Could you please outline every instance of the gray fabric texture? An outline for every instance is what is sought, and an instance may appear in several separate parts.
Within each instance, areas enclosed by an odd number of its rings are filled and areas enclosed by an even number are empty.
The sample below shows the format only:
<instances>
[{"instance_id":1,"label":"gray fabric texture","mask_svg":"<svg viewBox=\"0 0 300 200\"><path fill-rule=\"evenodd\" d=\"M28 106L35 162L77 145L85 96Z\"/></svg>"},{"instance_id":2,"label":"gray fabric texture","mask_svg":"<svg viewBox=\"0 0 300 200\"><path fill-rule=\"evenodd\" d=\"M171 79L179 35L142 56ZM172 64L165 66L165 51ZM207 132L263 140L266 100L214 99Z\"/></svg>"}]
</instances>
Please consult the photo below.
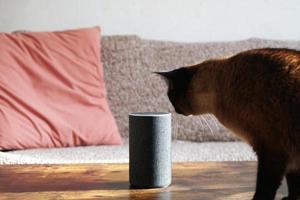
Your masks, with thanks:
<instances>
[{"instance_id":1,"label":"gray fabric texture","mask_svg":"<svg viewBox=\"0 0 300 200\"><path fill-rule=\"evenodd\" d=\"M35 149L23 150L4 152L0 152L0 165L3 164L65 164L88 163L128 163L129 152L128 141L126 138L123 145L115 146L104 145L102 146L76 147L44 149ZM173 162L219 161L253 161L257 159L251 148L246 143L240 142L202 142L204 143L187 141L173 141L172 146L172 158Z\"/></svg>"},{"instance_id":2,"label":"gray fabric texture","mask_svg":"<svg viewBox=\"0 0 300 200\"><path fill-rule=\"evenodd\" d=\"M167 90L166 84L162 79L151 72L170 70L179 67L199 63L206 59L231 55L241 51L255 48L272 47L284 47L300 49L300 42L292 41L279 41L256 39L255 38L242 41L230 42L194 43L187 43L160 41L142 39L136 36L104 36L102 40L102 60L104 64L104 71L109 103L116 119L121 134L124 138L128 136L128 115L130 112L161 111L169 111L173 113L173 137L178 139L196 141L202 142L207 141L234 141L238 139L235 136L220 124L214 116L210 115L205 115L194 117L185 117L175 114L166 94Z\"/></svg>"}]
</instances>

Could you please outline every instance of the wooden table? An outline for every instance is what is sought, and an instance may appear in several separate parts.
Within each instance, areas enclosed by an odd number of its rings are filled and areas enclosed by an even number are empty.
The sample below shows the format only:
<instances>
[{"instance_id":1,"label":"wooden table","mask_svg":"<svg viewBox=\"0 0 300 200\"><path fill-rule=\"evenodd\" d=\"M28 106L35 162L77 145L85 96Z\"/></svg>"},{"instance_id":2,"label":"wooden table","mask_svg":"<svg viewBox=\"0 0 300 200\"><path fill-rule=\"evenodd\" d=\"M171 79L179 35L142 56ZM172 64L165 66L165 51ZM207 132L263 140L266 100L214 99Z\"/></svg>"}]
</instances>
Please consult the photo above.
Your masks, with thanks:
<instances>
[{"instance_id":1,"label":"wooden table","mask_svg":"<svg viewBox=\"0 0 300 200\"><path fill-rule=\"evenodd\" d=\"M155 189L129 189L128 176L128 164L93 164L59 165L0 165L0 199L10 199L15 200L20 199L24 200L67 199L103 199L107 200L114 199L118 200L133 199L139 199L144 200L148 199L165 200L244 200L250 200L253 194L256 176L256 162L201 162L199 163L175 163L173 166L173 182L171 186L167 188ZM278 196L279 197L286 193L286 188L284 185L280 190Z\"/></svg>"}]
</instances>

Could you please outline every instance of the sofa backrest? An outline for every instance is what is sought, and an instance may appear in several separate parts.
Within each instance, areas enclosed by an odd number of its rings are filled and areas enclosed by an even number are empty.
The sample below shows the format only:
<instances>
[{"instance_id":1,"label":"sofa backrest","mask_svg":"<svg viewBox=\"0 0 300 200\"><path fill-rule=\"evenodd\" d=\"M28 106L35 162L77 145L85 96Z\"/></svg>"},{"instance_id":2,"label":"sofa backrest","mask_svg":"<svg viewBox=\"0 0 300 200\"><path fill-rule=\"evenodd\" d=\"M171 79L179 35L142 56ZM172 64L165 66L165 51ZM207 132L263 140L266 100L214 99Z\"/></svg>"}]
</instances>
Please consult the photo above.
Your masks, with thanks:
<instances>
[{"instance_id":1,"label":"sofa backrest","mask_svg":"<svg viewBox=\"0 0 300 200\"><path fill-rule=\"evenodd\" d=\"M214 116L208 115L186 117L176 114L166 95L167 89L165 82L159 77L151 72L153 71L170 70L178 67L192 65L200 62L206 59L234 54L247 49L267 47L284 47L300 49L300 42L292 41L280 41L257 39L254 38L242 41L228 42L196 43L186 43L178 42L158 41L142 39L137 36L104 36L102 40L102 60L104 64L105 76L107 90L109 102L113 113L116 118L122 136L128 137L128 115L130 112L159 111L169 111L173 113L173 138L197 141L227 141L238 140L234 135L220 124Z\"/></svg>"}]
</instances>

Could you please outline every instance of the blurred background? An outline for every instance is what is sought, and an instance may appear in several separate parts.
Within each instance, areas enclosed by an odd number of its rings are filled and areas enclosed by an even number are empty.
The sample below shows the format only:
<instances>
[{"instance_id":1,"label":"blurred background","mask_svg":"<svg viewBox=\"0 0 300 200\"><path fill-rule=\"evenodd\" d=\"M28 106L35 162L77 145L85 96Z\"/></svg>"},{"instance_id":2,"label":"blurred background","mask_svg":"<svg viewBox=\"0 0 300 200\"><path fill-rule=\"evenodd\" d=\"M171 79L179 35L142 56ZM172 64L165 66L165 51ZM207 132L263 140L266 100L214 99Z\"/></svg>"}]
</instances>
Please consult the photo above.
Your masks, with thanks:
<instances>
[{"instance_id":1,"label":"blurred background","mask_svg":"<svg viewBox=\"0 0 300 200\"><path fill-rule=\"evenodd\" d=\"M32 30L36 31L53 30L59 30L89 26L101 25L104 35L136 34L145 38L164 40L193 42L196 41L220 41L239 40L252 37L257 37L271 39L281 39L296 40L300 39L300 0L294 0L204 0L0 0L0 32L6 32L20 30Z\"/></svg>"}]
</instances>

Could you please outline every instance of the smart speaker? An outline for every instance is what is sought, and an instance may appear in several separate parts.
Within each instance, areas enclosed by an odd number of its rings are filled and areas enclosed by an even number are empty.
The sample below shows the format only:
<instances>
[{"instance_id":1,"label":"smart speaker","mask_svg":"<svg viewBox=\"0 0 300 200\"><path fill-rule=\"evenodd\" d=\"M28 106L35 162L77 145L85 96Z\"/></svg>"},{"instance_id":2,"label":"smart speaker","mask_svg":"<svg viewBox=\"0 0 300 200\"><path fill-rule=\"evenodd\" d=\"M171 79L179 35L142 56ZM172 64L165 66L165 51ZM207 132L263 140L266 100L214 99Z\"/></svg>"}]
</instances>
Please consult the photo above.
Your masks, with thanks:
<instances>
[{"instance_id":1,"label":"smart speaker","mask_svg":"<svg viewBox=\"0 0 300 200\"><path fill-rule=\"evenodd\" d=\"M172 174L171 147L171 113L155 112L142 112L140 113L133 113L129 114L129 180L131 188L155 188L166 187L171 184Z\"/></svg>"}]
</instances>

